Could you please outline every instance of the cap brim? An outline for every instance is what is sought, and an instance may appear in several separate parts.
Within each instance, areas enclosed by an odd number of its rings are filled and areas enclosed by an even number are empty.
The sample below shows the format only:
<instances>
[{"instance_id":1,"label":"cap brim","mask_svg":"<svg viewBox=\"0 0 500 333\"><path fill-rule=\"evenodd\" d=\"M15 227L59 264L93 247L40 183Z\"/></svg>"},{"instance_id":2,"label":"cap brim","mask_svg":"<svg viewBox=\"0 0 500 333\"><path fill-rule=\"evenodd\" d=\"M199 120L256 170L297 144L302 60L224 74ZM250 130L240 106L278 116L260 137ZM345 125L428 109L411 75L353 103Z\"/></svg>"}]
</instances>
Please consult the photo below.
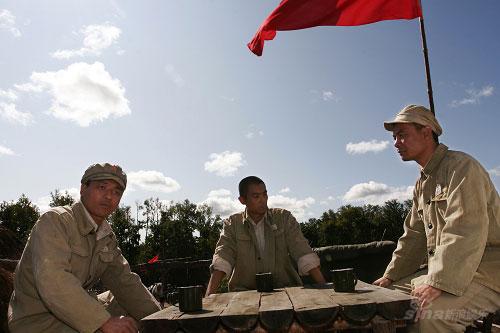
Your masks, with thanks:
<instances>
[{"instance_id":1,"label":"cap brim","mask_svg":"<svg viewBox=\"0 0 500 333\"><path fill-rule=\"evenodd\" d=\"M122 190L125 190L126 187L122 180L118 177L110 175L99 175L97 176L92 176L85 179L85 182L89 181L106 180L112 180L119 184L122 188Z\"/></svg>"}]
</instances>

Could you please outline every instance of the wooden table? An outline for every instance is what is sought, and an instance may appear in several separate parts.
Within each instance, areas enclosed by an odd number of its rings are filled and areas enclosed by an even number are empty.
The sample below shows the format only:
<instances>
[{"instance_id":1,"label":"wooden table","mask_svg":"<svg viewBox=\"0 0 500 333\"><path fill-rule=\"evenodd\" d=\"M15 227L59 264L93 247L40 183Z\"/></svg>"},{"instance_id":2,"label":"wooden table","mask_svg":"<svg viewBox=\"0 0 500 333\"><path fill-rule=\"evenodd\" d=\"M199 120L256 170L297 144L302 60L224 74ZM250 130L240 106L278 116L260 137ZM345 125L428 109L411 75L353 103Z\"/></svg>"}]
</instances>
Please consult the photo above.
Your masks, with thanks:
<instances>
[{"instance_id":1,"label":"wooden table","mask_svg":"<svg viewBox=\"0 0 500 333\"><path fill-rule=\"evenodd\" d=\"M372 332L396 332L396 328L405 327L414 317L415 299L406 294L372 285L359 281L354 293L336 293L330 284L323 287L297 287L278 289L269 293L261 293L254 290L210 295L203 299L203 311L191 313L180 312L177 306L172 305L143 319L141 332L149 333L170 332L275 332L341 332L346 330Z\"/></svg>"}]
</instances>

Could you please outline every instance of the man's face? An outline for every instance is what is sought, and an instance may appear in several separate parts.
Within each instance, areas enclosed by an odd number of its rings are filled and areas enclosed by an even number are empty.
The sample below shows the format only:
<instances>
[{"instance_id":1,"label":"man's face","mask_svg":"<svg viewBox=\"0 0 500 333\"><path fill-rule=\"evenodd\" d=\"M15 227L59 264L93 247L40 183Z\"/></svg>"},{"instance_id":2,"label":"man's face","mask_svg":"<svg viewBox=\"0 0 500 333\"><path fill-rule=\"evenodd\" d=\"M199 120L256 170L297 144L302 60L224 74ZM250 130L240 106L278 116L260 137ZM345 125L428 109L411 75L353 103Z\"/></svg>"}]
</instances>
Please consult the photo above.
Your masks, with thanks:
<instances>
[{"instance_id":1,"label":"man's face","mask_svg":"<svg viewBox=\"0 0 500 333\"><path fill-rule=\"evenodd\" d=\"M250 184L246 196L240 196L239 199L242 204L246 206L247 212L251 215L261 215L265 214L268 208L267 205L268 196L265 184Z\"/></svg>"},{"instance_id":2,"label":"man's face","mask_svg":"<svg viewBox=\"0 0 500 333\"><path fill-rule=\"evenodd\" d=\"M409 161L414 160L418 162L424 155L428 148L429 143L426 139L426 133L429 129L425 128L417 129L414 124L408 123L396 123L393 130L394 145L396 148L403 161ZM432 135L431 131L430 135Z\"/></svg>"},{"instance_id":3,"label":"man's face","mask_svg":"<svg viewBox=\"0 0 500 333\"><path fill-rule=\"evenodd\" d=\"M118 206L123 193L121 186L116 182L112 180L99 180L95 181L91 181L88 186L82 183L80 192L81 196L81 200L92 217L96 220L95 222L99 224L112 213L115 211Z\"/></svg>"}]
</instances>

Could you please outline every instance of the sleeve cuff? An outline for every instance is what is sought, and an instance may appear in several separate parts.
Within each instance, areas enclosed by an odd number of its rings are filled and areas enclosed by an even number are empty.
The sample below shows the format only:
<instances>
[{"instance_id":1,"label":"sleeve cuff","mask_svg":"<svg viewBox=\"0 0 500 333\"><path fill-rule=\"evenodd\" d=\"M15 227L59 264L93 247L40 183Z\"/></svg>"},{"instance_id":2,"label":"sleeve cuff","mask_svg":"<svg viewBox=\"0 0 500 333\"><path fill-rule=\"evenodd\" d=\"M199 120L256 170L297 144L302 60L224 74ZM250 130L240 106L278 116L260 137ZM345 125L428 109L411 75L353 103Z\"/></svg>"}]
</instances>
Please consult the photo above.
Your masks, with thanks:
<instances>
[{"instance_id":1,"label":"sleeve cuff","mask_svg":"<svg viewBox=\"0 0 500 333\"><path fill-rule=\"evenodd\" d=\"M305 255L304 255L298 259L297 263L299 274L300 275L304 276L309 275L309 271L319 266L320 266L320 260L316 253L310 253Z\"/></svg>"},{"instance_id":2,"label":"sleeve cuff","mask_svg":"<svg viewBox=\"0 0 500 333\"><path fill-rule=\"evenodd\" d=\"M216 270L218 270L224 272L228 277L230 276L232 271L232 267L230 263L226 260L220 257L218 257L214 256L213 259L211 267L211 271Z\"/></svg>"}]
</instances>

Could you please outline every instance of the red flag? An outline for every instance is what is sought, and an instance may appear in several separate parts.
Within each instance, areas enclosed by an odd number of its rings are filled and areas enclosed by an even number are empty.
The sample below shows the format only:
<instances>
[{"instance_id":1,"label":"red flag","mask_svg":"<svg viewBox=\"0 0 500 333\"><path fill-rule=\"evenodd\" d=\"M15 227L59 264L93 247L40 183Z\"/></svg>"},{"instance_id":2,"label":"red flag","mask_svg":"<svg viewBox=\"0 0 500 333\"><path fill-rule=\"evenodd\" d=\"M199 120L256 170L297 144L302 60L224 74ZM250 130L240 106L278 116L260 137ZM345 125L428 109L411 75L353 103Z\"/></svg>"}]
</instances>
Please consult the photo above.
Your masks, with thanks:
<instances>
[{"instance_id":1,"label":"red flag","mask_svg":"<svg viewBox=\"0 0 500 333\"><path fill-rule=\"evenodd\" d=\"M158 261L159 257L159 255L157 255L155 256L148 261L148 264L151 264Z\"/></svg>"},{"instance_id":2,"label":"red flag","mask_svg":"<svg viewBox=\"0 0 500 333\"><path fill-rule=\"evenodd\" d=\"M283 0L277 8L268 16L259 29L250 43L247 44L250 50L258 56L262 55L265 40L273 40L277 31L304 29L317 26L352 26L368 24L384 20L407 19L412 19L422 16L421 8L418 0Z\"/></svg>"}]
</instances>

